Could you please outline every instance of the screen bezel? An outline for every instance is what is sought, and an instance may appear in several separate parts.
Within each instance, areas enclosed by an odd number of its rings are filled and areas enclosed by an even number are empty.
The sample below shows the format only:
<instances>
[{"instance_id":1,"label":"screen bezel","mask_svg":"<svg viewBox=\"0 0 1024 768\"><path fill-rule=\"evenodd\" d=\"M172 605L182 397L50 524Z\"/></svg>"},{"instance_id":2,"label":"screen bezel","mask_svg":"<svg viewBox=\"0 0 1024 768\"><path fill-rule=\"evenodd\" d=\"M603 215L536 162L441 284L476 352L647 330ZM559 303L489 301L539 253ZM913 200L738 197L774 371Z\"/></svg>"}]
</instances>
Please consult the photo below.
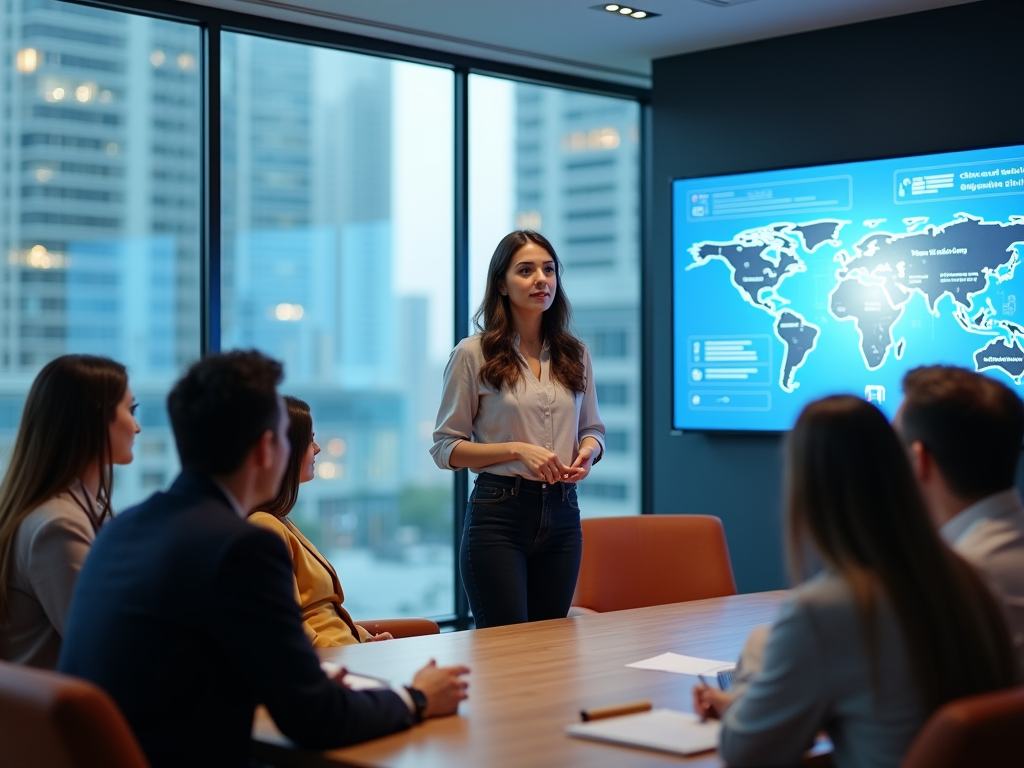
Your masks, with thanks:
<instances>
[{"instance_id":1,"label":"screen bezel","mask_svg":"<svg viewBox=\"0 0 1024 768\"><path fill-rule=\"evenodd\" d=\"M751 174L804 169L820 169L843 164L919 158L932 155L1006 148L1024 146L1024 137L1019 142L976 145L946 149L941 149L910 155L898 153L832 161L816 164L794 164L764 167L726 173L671 176L668 182L670 255L669 273L671 296L671 321L669 330L671 377L671 389L669 417L671 435L696 434L751 436L777 436L787 434L790 430L771 430L730 428L684 428L676 425L674 421L676 410L677 385L676 377L677 369L676 362L677 348L675 335L677 306L675 290L676 282L676 245L675 186L677 182L743 176Z\"/></svg>"}]
</instances>

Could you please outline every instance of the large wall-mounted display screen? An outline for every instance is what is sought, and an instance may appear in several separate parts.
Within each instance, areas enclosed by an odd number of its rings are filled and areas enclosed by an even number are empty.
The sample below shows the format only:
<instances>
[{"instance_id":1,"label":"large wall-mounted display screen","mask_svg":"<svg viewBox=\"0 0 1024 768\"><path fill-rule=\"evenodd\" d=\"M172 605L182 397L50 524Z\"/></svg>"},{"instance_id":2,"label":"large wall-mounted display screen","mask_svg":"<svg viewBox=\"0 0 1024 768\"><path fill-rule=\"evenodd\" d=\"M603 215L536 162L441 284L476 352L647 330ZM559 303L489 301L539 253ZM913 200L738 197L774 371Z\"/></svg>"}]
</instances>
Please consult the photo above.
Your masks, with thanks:
<instances>
[{"instance_id":1,"label":"large wall-mounted display screen","mask_svg":"<svg viewBox=\"0 0 1024 768\"><path fill-rule=\"evenodd\" d=\"M853 393L877 403L891 418L901 400L900 381L906 371L919 365L945 363L983 372L1024 390L1024 273L1017 267L1024 256L1024 145L959 152L673 181L674 340L674 425L677 429L788 431L805 403L828 394Z\"/></svg>"}]
</instances>

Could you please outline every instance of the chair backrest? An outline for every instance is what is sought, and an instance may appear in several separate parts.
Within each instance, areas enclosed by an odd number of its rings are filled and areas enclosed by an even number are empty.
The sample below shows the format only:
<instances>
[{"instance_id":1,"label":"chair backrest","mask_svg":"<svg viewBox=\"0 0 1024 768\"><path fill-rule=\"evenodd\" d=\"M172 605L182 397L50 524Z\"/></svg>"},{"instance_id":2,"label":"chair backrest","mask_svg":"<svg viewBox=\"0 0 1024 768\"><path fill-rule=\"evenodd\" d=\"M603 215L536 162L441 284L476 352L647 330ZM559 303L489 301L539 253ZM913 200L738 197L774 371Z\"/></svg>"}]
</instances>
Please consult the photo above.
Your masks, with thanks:
<instances>
[{"instance_id":1,"label":"chair backrest","mask_svg":"<svg viewBox=\"0 0 1024 768\"><path fill-rule=\"evenodd\" d=\"M6 768L148 768L148 762L118 708L106 693L91 683L67 675L0 662L0 766Z\"/></svg>"},{"instance_id":2,"label":"chair backrest","mask_svg":"<svg viewBox=\"0 0 1024 768\"><path fill-rule=\"evenodd\" d=\"M974 768L978 766L998 768L1024 765L1024 686L997 692L964 698L946 704L931 716L912 744L901 764L901 768Z\"/></svg>"},{"instance_id":3,"label":"chair backrest","mask_svg":"<svg viewBox=\"0 0 1024 768\"><path fill-rule=\"evenodd\" d=\"M583 519L583 555L573 605L601 612L695 600L737 594L722 523L717 517L701 515L640 515L627 517Z\"/></svg>"}]
</instances>

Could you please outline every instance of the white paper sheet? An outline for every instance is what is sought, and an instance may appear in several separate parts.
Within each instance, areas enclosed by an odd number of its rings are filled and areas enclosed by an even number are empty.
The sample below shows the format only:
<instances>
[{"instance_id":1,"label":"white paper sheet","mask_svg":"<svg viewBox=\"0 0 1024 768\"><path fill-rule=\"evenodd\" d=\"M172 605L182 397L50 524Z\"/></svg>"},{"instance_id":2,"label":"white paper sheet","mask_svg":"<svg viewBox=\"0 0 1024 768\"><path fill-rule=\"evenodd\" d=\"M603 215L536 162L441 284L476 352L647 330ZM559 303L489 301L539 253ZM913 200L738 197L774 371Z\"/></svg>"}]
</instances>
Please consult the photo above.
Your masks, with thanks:
<instances>
[{"instance_id":1,"label":"white paper sheet","mask_svg":"<svg viewBox=\"0 0 1024 768\"><path fill-rule=\"evenodd\" d=\"M569 725L565 730L571 736L639 747L683 755L688 755L717 748L721 723L716 720L701 722L695 715L666 709L656 709L648 712Z\"/></svg>"},{"instance_id":2,"label":"white paper sheet","mask_svg":"<svg viewBox=\"0 0 1024 768\"><path fill-rule=\"evenodd\" d=\"M719 671L733 667L733 663L683 655L670 652L648 659L625 665L632 668L669 672L694 676L701 675L715 675Z\"/></svg>"}]
</instances>

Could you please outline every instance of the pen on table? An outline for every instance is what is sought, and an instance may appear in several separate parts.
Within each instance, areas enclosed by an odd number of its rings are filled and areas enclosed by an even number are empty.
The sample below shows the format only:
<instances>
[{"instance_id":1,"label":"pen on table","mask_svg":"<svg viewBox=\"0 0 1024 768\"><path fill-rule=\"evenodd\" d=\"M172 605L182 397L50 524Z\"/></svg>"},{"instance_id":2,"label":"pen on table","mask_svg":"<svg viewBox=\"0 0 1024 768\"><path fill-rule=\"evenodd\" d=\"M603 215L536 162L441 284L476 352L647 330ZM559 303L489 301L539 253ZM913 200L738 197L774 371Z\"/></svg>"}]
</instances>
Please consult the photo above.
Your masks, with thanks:
<instances>
[{"instance_id":1,"label":"pen on table","mask_svg":"<svg viewBox=\"0 0 1024 768\"><path fill-rule=\"evenodd\" d=\"M631 703L594 708L580 711L581 719L585 722L594 720L643 712L653 709L651 701L639 701Z\"/></svg>"}]
</instances>

